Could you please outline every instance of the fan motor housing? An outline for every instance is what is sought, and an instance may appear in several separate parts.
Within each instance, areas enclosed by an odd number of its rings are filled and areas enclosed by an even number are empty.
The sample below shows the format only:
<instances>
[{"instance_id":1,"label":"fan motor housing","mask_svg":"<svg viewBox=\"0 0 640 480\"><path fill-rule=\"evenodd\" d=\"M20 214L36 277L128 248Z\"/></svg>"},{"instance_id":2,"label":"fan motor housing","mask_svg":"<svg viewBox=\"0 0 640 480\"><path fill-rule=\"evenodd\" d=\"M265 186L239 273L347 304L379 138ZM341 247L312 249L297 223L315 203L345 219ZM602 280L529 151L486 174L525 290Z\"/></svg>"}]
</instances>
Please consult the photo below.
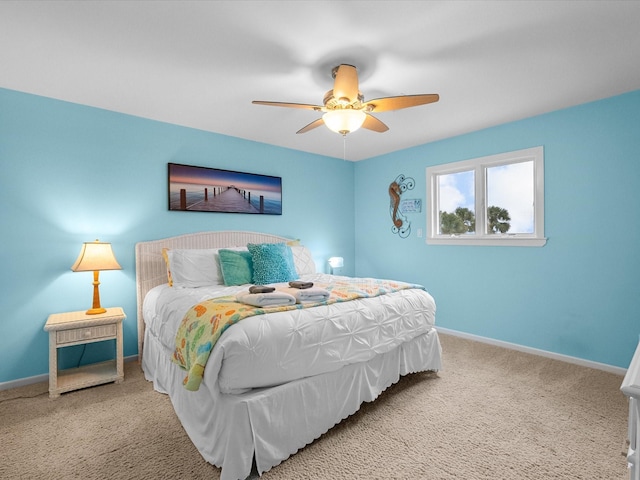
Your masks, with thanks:
<instances>
[{"instance_id":1,"label":"fan motor housing","mask_svg":"<svg viewBox=\"0 0 640 480\"><path fill-rule=\"evenodd\" d=\"M329 90L325 95L323 101L324 106L329 110L339 109L346 108L357 109L361 109L364 101L364 97L362 93L358 91L358 98L353 102L349 102L348 99L338 99L334 97L333 90Z\"/></svg>"}]
</instances>

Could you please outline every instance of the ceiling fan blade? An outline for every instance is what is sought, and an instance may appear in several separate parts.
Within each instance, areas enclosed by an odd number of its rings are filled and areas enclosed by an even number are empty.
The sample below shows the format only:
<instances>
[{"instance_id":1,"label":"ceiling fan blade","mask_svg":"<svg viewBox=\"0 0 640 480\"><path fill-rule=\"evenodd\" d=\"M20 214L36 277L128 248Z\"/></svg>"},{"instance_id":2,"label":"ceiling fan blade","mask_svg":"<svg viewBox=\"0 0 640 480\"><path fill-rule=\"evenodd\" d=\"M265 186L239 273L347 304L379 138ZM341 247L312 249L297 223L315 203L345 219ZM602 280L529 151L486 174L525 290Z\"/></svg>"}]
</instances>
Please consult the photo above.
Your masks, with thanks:
<instances>
[{"instance_id":1,"label":"ceiling fan blade","mask_svg":"<svg viewBox=\"0 0 640 480\"><path fill-rule=\"evenodd\" d=\"M358 99L359 88L358 83L358 77L356 68L351 65L343 64L336 67L334 77L335 78L333 91L333 95L338 101L343 98L348 99L347 103L351 103Z\"/></svg>"},{"instance_id":2,"label":"ceiling fan blade","mask_svg":"<svg viewBox=\"0 0 640 480\"><path fill-rule=\"evenodd\" d=\"M364 122L361 128L372 130L381 133L386 131L389 129L388 126L378 119L369 114L367 114Z\"/></svg>"},{"instance_id":3,"label":"ceiling fan blade","mask_svg":"<svg viewBox=\"0 0 640 480\"><path fill-rule=\"evenodd\" d=\"M436 102L440 99L438 94L420 94L418 95L412 95L389 97L374 99L367 102L366 103L364 108L374 112L380 112L397 110L422 105Z\"/></svg>"},{"instance_id":4,"label":"ceiling fan blade","mask_svg":"<svg viewBox=\"0 0 640 480\"><path fill-rule=\"evenodd\" d=\"M319 111L323 109L323 107L318 105L303 104L295 103L278 102L264 101L252 101L252 104L264 105L269 106L275 106L293 108L307 109Z\"/></svg>"},{"instance_id":5,"label":"ceiling fan blade","mask_svg":"<svg viewBox=\"0 0 640 480\"><path fill-rule=\"evenodd\" d=\"M320 118L310 123L295 133L300 134L305 133L320 126L324 124L323 120L324 119Z\"/></svg>"}]
</instances>

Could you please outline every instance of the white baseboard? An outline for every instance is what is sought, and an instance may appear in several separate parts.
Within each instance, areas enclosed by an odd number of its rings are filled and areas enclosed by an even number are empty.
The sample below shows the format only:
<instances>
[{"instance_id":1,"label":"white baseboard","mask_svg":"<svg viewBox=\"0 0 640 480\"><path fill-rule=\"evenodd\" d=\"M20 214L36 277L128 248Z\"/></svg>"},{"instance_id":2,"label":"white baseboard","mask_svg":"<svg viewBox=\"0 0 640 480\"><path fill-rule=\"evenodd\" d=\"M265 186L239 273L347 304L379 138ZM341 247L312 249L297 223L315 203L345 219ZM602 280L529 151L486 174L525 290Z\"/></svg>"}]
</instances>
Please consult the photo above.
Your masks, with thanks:
<instances>
[{"instance_id":1,"label":"white baseboard","mask_svg":"<svg viewBox=\"0 0 640 480\"><path fill-rule=\"evenodd\" d=\"M29 385L41 382L48 381L50 375L46 374L41 374L43 375L38 375L14 380L0 383L0 391Z\"/></svg>"},{"instance_id":2,"label":"white baseboard","mask_svg":"<svg viewBox=\"0 0 640 480\"><path fill-rule=\"evenodd\" d=\"M6 382L0 382L0 391L30 385L35 383L44 382L48 382L49 378L48 372L47 374L43 374L14 380ZM124 362L137 361L138 357L137 354L130 356L124 357Z\"/></svg>"},{"instance_id":3,"label":"white baseboard","mask_svg":"<svg viewBox=\"0 0 640 480\"><path fill-rule=\"evenodd\" d=\"M604 371L624 376L627 370L626 368L619 367L556 353L503 341L493 339L476 335L436 326L437 331L446 334L493 345L513 350L545 357Z\"/></svg>"}]
</instances>

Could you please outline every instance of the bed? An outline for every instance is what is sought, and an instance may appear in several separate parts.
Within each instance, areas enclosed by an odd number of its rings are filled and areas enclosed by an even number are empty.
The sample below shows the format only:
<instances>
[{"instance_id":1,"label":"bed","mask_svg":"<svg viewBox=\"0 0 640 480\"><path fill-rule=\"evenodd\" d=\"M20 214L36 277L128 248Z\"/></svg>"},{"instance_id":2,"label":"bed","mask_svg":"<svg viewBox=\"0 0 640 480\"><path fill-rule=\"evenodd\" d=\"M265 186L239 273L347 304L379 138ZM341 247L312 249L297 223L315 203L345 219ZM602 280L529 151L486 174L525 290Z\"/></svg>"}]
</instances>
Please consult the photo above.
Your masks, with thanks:
<instances>
[{"instance_id":1,"label":"bed","mask_svg":"<svg viewBox=\"0 0 640 480\"><path fill-rule=\"evenodd\" d=\"M206 461L220 467L222 480L246 479L253 468L261 475L319 437L342 420L357 411L362 403L375 400L381 392L408 373L441 369L441 347L435 327L435 303L430 294L418 286L402 285L383 294L351 301L326 302L307 308L299 303L286 309L248 317L224 330L211 350L197 388L187 389L183 383L188 373L173 361L176 330L186 312L207 298L231 298L247 290L249 284L227 285L218 277L211 285L169 284L166 259L168 252L186 252L191 255L199 251L245 251L248 244L261 246L286 245L299 280L330 289L355 280L317 272L310 251L290 239L270 234L247 232L204 232L139 243L135 247L138 320L139 359L146 378L158 392L168 394L185 431ZM357 279L360 285L381 284L379 279Z\"/></svg>"}]
</instances>

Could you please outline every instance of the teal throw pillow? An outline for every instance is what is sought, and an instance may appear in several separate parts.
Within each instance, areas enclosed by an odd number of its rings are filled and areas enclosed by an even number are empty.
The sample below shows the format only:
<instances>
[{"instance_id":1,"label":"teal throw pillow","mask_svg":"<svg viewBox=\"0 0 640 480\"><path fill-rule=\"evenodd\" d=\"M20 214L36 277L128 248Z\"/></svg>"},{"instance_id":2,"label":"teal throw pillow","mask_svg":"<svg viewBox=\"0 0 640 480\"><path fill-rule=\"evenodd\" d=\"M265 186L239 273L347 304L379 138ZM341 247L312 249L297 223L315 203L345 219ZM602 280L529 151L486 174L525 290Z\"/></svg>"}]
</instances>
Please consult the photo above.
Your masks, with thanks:
<instances>
[{"instance_id":1,"label":"teal throw pillow","mask_svg":"<svg viewBox=\"0 0 640 480\"><path fill-rule=\"evenodd\" d=\"M253 280L253 270L251 253L248 251L240 251L221 249L218 253L224 284L228 286L250 284Z\"/></svg>"},{"instance_id":2,"label":"teal throw pillow","mask_svg":"<svg viewBox=\"0 0 640 480\"><path fill-rule=\"evenodd\" d=\"M271 283L275 283L286 282L298 279L298 275L295 266L291 248L284 243L276 243L254 244L249 243L247 247L251 255L253 266L253 283L257 285L263 285Z\"/></svg>"}]
</instances>

